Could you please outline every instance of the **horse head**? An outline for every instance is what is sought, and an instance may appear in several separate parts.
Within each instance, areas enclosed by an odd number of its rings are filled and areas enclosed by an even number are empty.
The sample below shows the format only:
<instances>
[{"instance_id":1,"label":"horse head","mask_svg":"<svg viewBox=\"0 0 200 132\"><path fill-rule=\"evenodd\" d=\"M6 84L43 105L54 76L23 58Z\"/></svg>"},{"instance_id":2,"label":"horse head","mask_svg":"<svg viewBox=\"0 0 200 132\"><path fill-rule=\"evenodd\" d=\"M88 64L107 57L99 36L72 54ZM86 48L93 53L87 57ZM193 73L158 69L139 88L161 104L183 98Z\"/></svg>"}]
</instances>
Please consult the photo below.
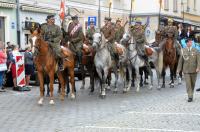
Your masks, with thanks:
<instances>
[{"instance_id":1,"label":"horse head","mask_svg":"<svg viewBox=\"0 0 200 132\"><path fill-rule=\"evenodd\" d=\"M102 44L105 44L105 39L104 35L100 32L96 32L95 34L94 32L93 38L93 42L92 46L94 49L98 49L102 47Z\"/></svg>"},{"instance_id":2,"label":"horse head","mask_svg":"<svg viewBox=\"0 0 200 132\"><path fill-rule=\"evenodd\" d=\"M45 42L42 37L41 34L42 30L41 32L41 27L39 24L39 26L31 28L30 30L31 34L31 39L29 41L31 42L32 48L32 53L33 51L34 55L38 55L39 51L40 53L41 47L41 46L45 46Z\"/></svg>"},{"instance_id":3,"label":"horse head","mask_svg":"<svg viewBox=\"0 0 200 132\"><path fill-rule=\"evenodd\" d=\"M124 45L128 44L128 42L131 38L131 36L127 31L125 34L124 32L122 39L120 41L121 44Z\"/></svg>"}]
</instances>

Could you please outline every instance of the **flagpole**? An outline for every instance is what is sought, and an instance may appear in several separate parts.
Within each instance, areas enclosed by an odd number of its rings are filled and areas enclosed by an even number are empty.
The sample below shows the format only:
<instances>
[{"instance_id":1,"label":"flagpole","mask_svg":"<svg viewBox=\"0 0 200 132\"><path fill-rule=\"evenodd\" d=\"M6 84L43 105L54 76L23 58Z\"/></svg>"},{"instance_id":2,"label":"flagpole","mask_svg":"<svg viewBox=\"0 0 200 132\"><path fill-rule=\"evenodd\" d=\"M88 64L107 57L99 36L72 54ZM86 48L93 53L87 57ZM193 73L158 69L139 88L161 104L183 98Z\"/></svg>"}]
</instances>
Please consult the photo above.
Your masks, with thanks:
<instances>
[{"instance_id":1,"label":"flagpole","mask_svg":"<svg viewBox=\"0 0 200 132\"><path fill-rule=\"evenodd\" d=\"M129 25L131 25L131 21L132 15L131 17L132 13L132 8L133 0L131 0L131 6L129 19Z\"/></svg>"},{"instance_id":2,"label":"flagpole","mask_svg":"<svg viewBox=\"0 0 200 132\"><path fill-rule=\"evenodd\" d=\"M159 0L159 11L158 24L158 28L160 26L160 22L161 14L161 8L162 0Z\"/></svg>"}]
</instances>

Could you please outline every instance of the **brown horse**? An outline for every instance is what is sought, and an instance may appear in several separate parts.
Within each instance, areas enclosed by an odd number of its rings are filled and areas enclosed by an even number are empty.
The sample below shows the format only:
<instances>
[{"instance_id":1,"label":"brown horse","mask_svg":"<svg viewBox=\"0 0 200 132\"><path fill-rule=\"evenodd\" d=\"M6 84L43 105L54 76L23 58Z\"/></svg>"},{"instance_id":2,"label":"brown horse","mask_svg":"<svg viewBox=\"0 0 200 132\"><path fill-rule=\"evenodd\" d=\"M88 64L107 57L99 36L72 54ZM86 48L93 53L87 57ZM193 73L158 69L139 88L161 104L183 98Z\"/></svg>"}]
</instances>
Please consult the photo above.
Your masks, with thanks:
<instances>
[{"instance_id":1,"label":"brown horse","mask_svg":"<svg viewBox=\"0 0 200 132\"><path fill-rule=\"evenodd\" d=\"M43 104L44 90L44 81L43 79L44 73L47 73L49 77L50 81L50 104L54 104L53 95L53 91L54 75L55 71L56 73L57 62L53 53L52 50L47 42L45 42L41 36L40 27L33 29L31 29L32 43L34 47L34 53L37 54L34 60L38 72L38 76L40 83L40 98L38 102L38 104L42 105ZM71 94L71 98L75 98L74 87L75 87L74 76L74 56L72 52L69 49L62 47L61 50L63 56L65 57L64 62L64 66L65 70L67 68L69 73L71 86L72 86ZM65 94L65 80L63 74L64 76L64 71L60 72L61 71L57 71L58 78L61 85L61 100L64 100Z\"/></svg>"},{"instance_id":2,"label":"brown horse","mask_svg":"<svg viewBox=\"0 0 200 132\"><path fill-rule=\"evenodd\" d=\"M171 35L169 34L167 39L165 40L164 38L164 42L165 42L163 46L163 68L162 73L163 81L162 88L165 88L165 77L166 73L165 71L168 66L169 66L170 70L170 77L171 81L170 84L170 88L174 87L174 74L177 74L173 72L175 71L174 70L177 59L175 58L177 58L175 45L174 44L174 40L173 35Z\"/></svg>"}]
</instances>

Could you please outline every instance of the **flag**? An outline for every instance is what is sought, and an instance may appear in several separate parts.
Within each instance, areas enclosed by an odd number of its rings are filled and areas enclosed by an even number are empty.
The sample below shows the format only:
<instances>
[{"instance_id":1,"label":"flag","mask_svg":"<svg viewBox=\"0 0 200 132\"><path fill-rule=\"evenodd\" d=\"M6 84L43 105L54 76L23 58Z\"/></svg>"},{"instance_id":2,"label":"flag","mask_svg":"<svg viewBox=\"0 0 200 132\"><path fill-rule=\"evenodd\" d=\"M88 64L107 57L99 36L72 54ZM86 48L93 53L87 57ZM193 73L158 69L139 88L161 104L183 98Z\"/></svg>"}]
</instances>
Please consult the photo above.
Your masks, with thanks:
<instances>
[{"instance_id":1,"label":"flag","mask_svg":"<svg viewBox=\"0 0 200 132\"><path fill-rule=\"evenodd\" d=\"M59 15L61 20L64 20L65 16L65 0L61 0L60 9L60 14Z\"/></svg>"}]
</instances>

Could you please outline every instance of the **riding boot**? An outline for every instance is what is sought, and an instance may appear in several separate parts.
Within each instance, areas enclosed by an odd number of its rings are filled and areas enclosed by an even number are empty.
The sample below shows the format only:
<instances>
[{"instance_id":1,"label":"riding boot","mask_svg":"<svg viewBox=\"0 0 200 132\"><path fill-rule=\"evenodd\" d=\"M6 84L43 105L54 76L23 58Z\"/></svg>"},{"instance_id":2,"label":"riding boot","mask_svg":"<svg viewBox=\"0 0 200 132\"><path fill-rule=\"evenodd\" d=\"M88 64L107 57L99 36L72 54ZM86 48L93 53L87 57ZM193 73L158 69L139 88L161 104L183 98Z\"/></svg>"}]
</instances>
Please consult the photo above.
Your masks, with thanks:
<instances>
[{"instance_id":1,"label":"riding boot","mask_svg":"<svg viewBox=\"0 0 200 132\"><path fill-rule=\"evenodd\" d=\"M61 57L60 59L59 57L58 62L59 71L63 71L64 69L63 63L63 59Z\"/></svg>"},{"instance_id":2,"label":"riding boot","mask_svg":"<svg viewBox=\"0 0 200 132\"><path fill-rule=\"evenodd\" d=\"M81 69L82 63L82 54L83 53L79 52L77 54L78 66L78 68Z\"/></svg>"}]
</instances>

